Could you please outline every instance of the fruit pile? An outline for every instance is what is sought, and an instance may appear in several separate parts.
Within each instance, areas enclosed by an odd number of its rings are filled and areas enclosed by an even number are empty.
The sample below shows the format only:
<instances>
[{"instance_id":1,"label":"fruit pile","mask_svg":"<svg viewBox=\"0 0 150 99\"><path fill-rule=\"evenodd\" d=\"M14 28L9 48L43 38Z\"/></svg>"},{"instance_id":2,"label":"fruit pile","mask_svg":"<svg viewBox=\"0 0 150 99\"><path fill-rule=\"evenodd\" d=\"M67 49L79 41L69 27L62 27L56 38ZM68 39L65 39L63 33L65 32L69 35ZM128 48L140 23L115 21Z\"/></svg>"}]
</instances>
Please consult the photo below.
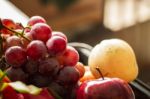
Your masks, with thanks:
<instances>
[{"instance_id":1,"label":"fruit pile","mask_svg":"<svg viewBox=\"0 0 150 99\"><path fill-rule=\"evenodd\" d=\"M103 56L100 58L96 57L100 51L94 52L96 55L91 54L89 58L89 66L84 66L82 62L79 62L79 54L77 50L73 47L68 45L68 41L66 36L64 33L57 31L53 31L51 27L47 24L45 19L40 16L32 16L27 23L27 26L23 26L21 23L16 23L10 19L0 19L0 69L4 71L11 82L21 81L23 83L27 85L33 85L43 89L39 95L30 95L30 93L23 93L15 89L18 88L11 86L19 83L11 84L6 84L10 87L1 90L3 94L4 99L10 99L11 95L10 92L13 93L14 99L113 99L134 99L134 94L131 88L128 84L127 80L117 75L109 76L104 73L107 69L98 67L103 65L101 63L99 66L98 62L104 63L101 59L105 57ZM6 81L1 80L4 76L0 75L0 84ZM105 78L107 77L116 77L114 78ZM136 77L134 75L133 81ZM19 92L19 97L17 92L15 91Z\"/></svg>"}]
</instances>

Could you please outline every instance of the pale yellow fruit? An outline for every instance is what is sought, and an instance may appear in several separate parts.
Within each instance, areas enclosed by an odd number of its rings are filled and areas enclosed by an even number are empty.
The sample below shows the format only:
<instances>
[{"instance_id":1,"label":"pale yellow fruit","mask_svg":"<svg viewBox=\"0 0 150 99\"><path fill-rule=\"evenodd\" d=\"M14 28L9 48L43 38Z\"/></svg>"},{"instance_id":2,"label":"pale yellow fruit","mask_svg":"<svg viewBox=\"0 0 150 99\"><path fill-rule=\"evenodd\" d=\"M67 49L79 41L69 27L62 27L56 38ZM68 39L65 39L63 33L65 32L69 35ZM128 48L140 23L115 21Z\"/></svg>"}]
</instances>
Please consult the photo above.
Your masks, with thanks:
<instances>
[{"instance_id":1,"label":"pale yellow fruit","mask_svg":"<svg viewBox=\"0 0 150 99\"><path fill-rule=\"evenodd\" d=\"M110 77L117 77L122 79L128 82L130 82L136 79L138 74L138 66L136 61L136 57L134 52L132 48L126 41L119 39L107 39L102 41L93 48L88 59L88 64L90 67L90 69L93 74L96 78L98 78L100 77L100 73L94 68L99 68L103 75L103 76Z\"/></svg>"}]
</instances>

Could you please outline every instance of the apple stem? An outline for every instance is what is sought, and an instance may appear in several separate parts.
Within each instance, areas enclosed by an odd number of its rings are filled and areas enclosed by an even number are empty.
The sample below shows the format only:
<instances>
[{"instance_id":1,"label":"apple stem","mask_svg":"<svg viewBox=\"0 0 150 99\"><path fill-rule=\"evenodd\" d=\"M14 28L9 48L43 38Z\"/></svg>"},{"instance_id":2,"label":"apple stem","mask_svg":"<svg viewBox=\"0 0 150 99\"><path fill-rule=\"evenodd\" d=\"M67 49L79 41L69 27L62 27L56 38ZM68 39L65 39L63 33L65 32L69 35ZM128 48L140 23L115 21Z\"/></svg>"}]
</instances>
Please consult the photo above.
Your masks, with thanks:
<instances>
[{"instance_id":1,"label":"apple stem","mask_svg":"<svg viewBox=\"0 0 150 99\"><path fill-rule=\"evenodd\" d=\"M98 71L102 78L103 81L104 79L104 77L102 73L98 67L96 67L97 72Z\"/></svg>"}]
</instances>

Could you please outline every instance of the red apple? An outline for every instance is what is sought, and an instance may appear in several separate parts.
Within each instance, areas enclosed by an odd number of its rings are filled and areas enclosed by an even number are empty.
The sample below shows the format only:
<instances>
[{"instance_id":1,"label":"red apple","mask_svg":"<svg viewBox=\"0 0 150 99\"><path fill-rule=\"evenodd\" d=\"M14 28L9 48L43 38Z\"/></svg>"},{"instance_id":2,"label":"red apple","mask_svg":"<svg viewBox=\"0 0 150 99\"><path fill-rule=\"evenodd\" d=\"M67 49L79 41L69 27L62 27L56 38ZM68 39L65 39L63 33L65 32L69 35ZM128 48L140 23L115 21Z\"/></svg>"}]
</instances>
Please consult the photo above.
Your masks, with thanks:
<instances>
[{"instance_id":1,"label":"red apple","mask_svg":"<svg viewBox=\"0 0 150 99\"><path fill-rule=\"evenodd\" d=\"M102 79L97 79L89 81L83 82L80 86L77 92L77 99L135 99L134 93L133 92L131 88L128 84L128 83L121 79L117 78L104 78Z\"/></svg>"}]
</instances>

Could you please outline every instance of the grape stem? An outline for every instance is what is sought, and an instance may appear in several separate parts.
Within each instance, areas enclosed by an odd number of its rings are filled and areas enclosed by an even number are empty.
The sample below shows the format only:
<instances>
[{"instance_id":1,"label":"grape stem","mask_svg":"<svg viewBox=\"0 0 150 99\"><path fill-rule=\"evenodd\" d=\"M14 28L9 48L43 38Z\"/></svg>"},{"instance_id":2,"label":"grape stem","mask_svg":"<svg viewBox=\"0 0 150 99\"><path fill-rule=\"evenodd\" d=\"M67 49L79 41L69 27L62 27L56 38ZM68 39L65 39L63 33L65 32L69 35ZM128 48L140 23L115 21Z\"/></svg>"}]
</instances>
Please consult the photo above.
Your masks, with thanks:
<instances>
[{"instance_id":1,"label":"grape stem","mask_svg":"<svg viewBox=\"0 0 150 99\"><path fill-rule=\"evenodd\" d=\"M98 71L102 78L103 81L104 79L104 77L102 73L98 67L96 67L97 72Z\"/></svg>"},{"instance_id":2,"label":"grape stem","mask_svg":"<svg viewBox=\"0 0 150 99\"><path fill-rule=\"evenodd\" d=\"M3 24L0 18L0 31L3 27L4 28L18 35L19 35L25 39L29 41L31 41L23 35L23 33L20 33L13 30L9 28L4 25ZM23 28L25 29L24 26ZM23 26L22 24L21 26ZM22 31L24 32L24 30Z\"/></svg>"},{"instance_id":3,"label":"grape stem","mask_svg":"<svg viewBox=\"0 0 150 99\"><path fill-rule=\"evenodd\" d=\"M23 36L25 29L31 29L31 27L27 26L28 27L24 27L21 23L18 23L20 27L21 26L23 29L21 33Z\"/></svg>"},{"instance_id":4,"label":"grape stem","mask_svg":"<svg viewBox=\"0 0 150 99\"><path fill-rule=\"evenodd\" d=\"M25 39L29 41L31 41L29 39L24 36L23 37L23 33L20 33L13 30L3 25L3 27L12 32L17 34L18 35L19 35Z\"/></svg>"}]
</instances>

